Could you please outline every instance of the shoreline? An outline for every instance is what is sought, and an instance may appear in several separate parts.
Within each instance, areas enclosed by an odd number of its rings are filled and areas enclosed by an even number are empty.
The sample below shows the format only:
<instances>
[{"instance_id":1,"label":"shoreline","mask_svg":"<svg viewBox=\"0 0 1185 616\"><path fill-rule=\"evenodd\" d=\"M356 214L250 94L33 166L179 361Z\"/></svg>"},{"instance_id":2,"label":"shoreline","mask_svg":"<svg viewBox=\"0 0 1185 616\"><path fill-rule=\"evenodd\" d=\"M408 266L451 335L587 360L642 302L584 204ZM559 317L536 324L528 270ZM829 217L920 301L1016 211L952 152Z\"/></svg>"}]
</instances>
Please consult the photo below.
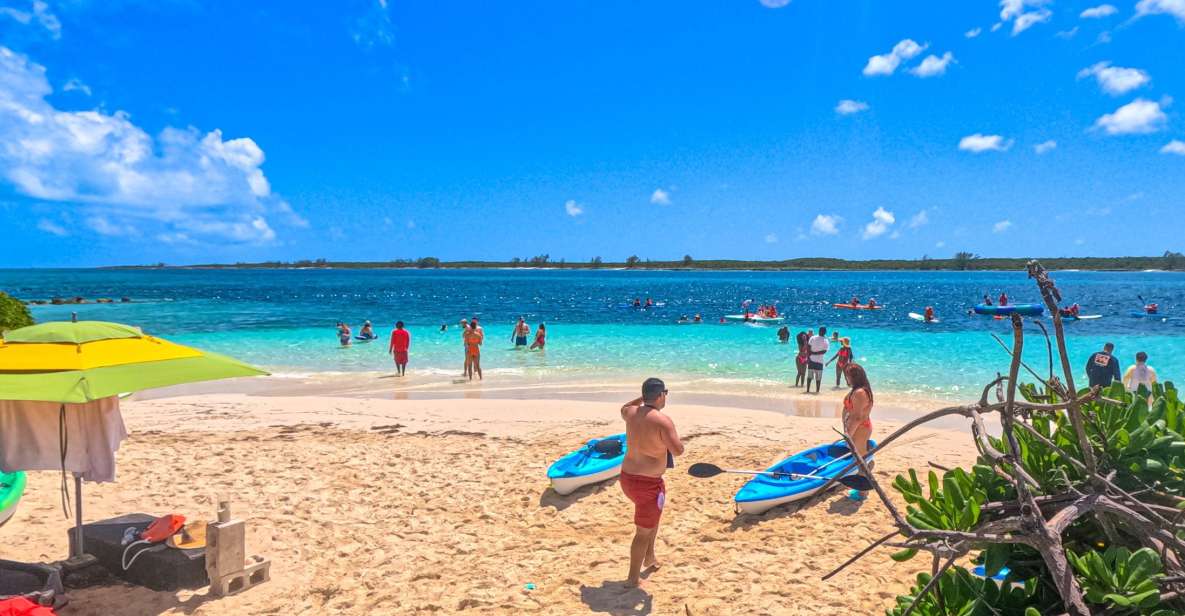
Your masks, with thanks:
<instances>
[{"instance_id":1,"label":"shoreline","mask_svg":"<svg viewBox=\"0 0 1185 616\"><path fill-rule=\"evenodd\" d=\"M459 382L460 378L421 380L413 378L403 381L389 372L303 373L298 376L273 376L170 387L133 395L133 400L154 400L204 395L235 394L272 398L297 397L319 397L372 400L442 401L455 400L506 400L566 402L596 402L612 409L633 398L643 376L634 381L606 380L550 379L544 383L524 380ZM718 380L663 376L672 392L671 404L675 406L686 404L716 408L768 412L783 416L839 418L843 397L849 389L824 386L818 394L807 394L801 389L782 384L757 390L743 387L722 391ZM939 408L970 402L972 398L943 398L878 391L875 414L879 419L904 422ZM963 429L962 418L950 418L934 425L946 429Z\"/></svg>"},{"instance_id":2,"label":"shoreline","mask_svg":"<svg viewBox=\"0 0 1185 616\"><path fill-rule=\"evenodd\" d=\"M475 399L401 400L351 397L246 395L221 393L126 401L122 407L130 436L118 453L118 482L86 486L86 520L91 521L134 511L182 513L196 520L211 515L217 498L229 495L236 515L247 520L248 552L272 559L272 581L238 595L214 600L201 591L155 592L140 587L112 586L72 591L71 615L88 616L119 612L128 616L192 613L211 616L253 613L413 614L417 613L660 614L766 614L877 613L892 605L926 563L893 563L887 550L877 551L826 583L818 578L891 528L890 516L874 498L856 504L837 490L806 509L777 508L758 516L736 516L730 499L745 477L691 478L685 471L691 463L707 461L733 468L763 468L794 451L836 439L833 417L800 417L762 410L695 405L673 401L669 408L688 450L665 476L671 493L657 549L666 566L652 574L641 591L622 588L632 527L629 504L614 480L561 497L548 487L547 465L589 438L621 431L616 404L573 400ZM65 553L68 522L61 518L57 472L36 472L16 517L3 529L3 557L36 562ZM922 428L878 455L875 473L882 483L911 467L924 471L928 462L966 466L976 457L968 434ZM874 415L874 437L882 438L899 424Z\"/></svg>"}]
</instances>

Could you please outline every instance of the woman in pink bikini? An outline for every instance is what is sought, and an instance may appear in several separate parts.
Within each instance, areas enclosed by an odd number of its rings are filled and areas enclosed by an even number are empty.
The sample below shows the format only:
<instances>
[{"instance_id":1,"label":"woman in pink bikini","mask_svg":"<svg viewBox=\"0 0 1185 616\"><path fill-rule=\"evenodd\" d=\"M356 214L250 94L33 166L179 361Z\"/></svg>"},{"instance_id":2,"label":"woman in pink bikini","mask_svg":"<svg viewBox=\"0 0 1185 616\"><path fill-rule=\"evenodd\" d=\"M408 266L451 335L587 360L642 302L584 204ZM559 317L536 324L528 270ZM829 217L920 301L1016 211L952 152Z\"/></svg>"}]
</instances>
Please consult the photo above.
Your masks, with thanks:
<instances>
[{"instance_id":1,"label":"woman in pink bikini","mask_svg":"<svg viewBox=\"0 0 1185 616\"><path fill-rule=\"evenodd\" d=\"M872 389L865 371L858 363L848 363L844 372L851 390L845 397L843 401L843 419L844 431L852 441L856 451L861 457L865 457L868 452L867 445L872 432L872 423L870 417L874 401ZM858 501L863 498L862 494L853 489L848 496Z\"/></svg>"}]
</instances>

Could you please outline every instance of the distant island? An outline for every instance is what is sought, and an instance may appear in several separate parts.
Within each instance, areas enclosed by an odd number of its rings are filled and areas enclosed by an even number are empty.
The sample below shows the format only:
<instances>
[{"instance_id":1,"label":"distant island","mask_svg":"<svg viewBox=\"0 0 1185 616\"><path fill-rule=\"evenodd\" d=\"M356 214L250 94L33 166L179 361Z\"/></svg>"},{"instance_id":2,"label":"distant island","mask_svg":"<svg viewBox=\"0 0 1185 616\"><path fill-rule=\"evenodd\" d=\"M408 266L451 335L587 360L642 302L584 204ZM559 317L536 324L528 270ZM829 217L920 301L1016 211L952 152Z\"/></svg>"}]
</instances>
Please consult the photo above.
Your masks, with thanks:
<instances>
[{"instance_id":1,"label":"distant island","mask_svg":"<svg viewBox=\"0 0 1185 616\"><path fill-rule=\"evenodd\" d=\"M381 261L330 261L326 259L223 264L170 265L165 264L114 266L100 269L134 270L139 269L456 269L618 269L641 270L707 270L711 271L750 270L770 271L789 270L861 271L876 270L939 270L962 271L985 270L1022 270L1029 258L995 258L960 252L950 258L943 258L851 260L832 258L800 258L772 261L721 260L697 260L686 254L682 259L668 261L643 259L635 255L620 262L604 261L600 256L584 261L553 260L547 254L504 261L443 261L435 257ZM1040 258L1041 262L1049 269L1067 270L1071 269L1100 271L1185 270L1185 254L1167 250L1162 256L1088 257Z\"/></svg>"}]
</instances>

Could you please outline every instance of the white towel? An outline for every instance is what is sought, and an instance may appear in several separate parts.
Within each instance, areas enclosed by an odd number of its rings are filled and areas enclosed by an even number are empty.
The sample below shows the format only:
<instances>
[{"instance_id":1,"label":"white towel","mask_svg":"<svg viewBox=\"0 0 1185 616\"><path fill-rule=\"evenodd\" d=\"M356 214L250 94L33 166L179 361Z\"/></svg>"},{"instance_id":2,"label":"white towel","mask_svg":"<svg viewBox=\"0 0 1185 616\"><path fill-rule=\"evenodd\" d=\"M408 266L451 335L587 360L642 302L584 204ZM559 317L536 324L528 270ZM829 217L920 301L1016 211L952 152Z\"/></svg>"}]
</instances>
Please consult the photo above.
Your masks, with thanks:
<instances>
[{"instance_id":1,"label":"white towel","mask_svg":"<svg viewBox=\"0 0 1185 616\"><path fill-rule=\"evenodd\" d=\"M120 410L118 398L114 396L84 404L65 404L65 426L68 439L64 470L81 474L84 480L90 482L109 482L115 480L115 453L127 434ZM22 470L60 470L62 466L59 432L60 403L0 400L0 470L7 472Z\"/></svg>"}]
</instances>

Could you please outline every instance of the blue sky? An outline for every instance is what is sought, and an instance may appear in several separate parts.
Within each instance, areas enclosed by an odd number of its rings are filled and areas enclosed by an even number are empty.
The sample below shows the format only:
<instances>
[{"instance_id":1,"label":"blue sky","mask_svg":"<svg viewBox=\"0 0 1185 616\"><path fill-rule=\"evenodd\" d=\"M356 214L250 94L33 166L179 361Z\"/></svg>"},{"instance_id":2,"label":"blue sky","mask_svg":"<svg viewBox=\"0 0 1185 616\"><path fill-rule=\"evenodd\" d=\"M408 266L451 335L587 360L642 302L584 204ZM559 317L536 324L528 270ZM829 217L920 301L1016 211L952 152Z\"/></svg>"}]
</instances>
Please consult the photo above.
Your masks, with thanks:
<instances>
[{"instance_id":1,"label":"blue sky","mask_svg":"<svg viewBox=\"0 0 1185 616\"><path fill-rule=\"evenodd\" d=\"M835 0L668 2L352 2L218 3L118 0L0 0L0 267L314 259L377 260L426 256L499 260L547 253L554 259L694 258L894 257L946 256L961 249L992 256L1156 254L1185 248L1178 232L1185 213L1185 0L887 2Z\"/></svg>"}]
</instances>

